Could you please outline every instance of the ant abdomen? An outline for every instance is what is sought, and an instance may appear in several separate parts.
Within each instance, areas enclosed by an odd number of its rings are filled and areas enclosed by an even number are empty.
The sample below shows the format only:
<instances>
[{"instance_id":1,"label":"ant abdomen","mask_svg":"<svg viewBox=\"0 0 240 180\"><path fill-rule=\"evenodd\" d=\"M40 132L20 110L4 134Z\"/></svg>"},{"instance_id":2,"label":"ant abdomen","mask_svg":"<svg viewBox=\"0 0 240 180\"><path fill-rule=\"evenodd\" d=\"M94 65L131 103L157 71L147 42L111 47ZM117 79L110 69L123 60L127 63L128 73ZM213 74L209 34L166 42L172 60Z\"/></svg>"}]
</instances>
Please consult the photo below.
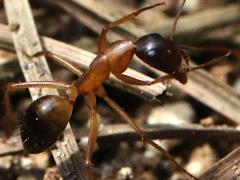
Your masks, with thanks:
<instances>
[{"instance_id":1,"label":"ant abdomen","mask_svg":"<svg viewBox=\"0 0 240 180\"><path fill-rule=\"evenodd\" d=\"M174 43L164 38L159 34L155 33L154 33L143 36L136 41L136 55L143 61L149 65L164 72L169 73L169 74L178 71L178 67L179 67L182 61L181 55L178 51Z\"/></svg>"},{"instance_id":2,"label":"ant abdomen","mask_svg":"<svg viewBox=\"0 0 240 180\"><path fill-rule=\"evenodd\" d=\"M57 139L61 134L65 128L70 119L72 113L73 105L66 97L52 95L48 95L40 98L34 101L28 108L25 113L24 118L21 129L21 136L24 148L27 152L32 153L39 153L45 150L51 146Z\"/></svg>"}]
</instances>

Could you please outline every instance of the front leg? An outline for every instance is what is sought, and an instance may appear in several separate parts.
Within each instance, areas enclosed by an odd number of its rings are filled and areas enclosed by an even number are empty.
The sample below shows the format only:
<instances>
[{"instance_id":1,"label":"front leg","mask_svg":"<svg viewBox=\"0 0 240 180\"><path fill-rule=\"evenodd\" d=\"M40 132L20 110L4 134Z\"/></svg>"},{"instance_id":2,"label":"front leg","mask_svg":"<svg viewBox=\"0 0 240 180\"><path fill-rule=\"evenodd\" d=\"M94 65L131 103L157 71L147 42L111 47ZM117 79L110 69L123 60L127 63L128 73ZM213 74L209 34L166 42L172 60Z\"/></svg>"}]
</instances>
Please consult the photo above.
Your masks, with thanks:
<instances>
[{"instance_id":1,"label":"front leg","mask_svg":"<svg viewBox=\"0 0 240 180\"><path fill-rule=\"evenodd\" d=\"M172 79L174 79L174 74L170 74L163 76L157 78L151 81L146 81L137 79L133 77L123 74L116 74L115 72L114 76L115 76L122 81L128 84L133 85L150 85L158 83L162 83L164 84Z\"/></svg>"}]
</instances>

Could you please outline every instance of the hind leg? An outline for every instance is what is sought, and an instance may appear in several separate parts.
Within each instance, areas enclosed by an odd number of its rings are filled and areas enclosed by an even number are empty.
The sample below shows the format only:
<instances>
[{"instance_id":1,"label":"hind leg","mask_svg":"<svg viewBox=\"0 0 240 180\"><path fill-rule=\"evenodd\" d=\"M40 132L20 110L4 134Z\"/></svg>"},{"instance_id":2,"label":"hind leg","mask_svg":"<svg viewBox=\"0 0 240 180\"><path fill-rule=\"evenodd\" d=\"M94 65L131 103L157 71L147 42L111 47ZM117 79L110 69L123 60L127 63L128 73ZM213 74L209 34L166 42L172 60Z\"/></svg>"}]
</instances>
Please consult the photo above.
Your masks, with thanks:
<instances>
[{"instance_id":1,"label":"hind leg","mask_svg":"<svg viewBox=\"0 0 240 180\"><path fill-rule=\"evenodd\" d=\"M164 150L164 149L149 138L148 137L139 127L135 122L134 120L130 118L126 112L120 107L110 98L107 95L103 87L100 87L96 92L96 94L104 100L114 111L120 115L122 119L128 123L135 131L140 137L142 140L143 141L149 144L161 152L164 157L165 157L174 164L180 170L189 176L190 179L194 179L197 180L197 178L192 175L180 166L168 152Z\"/></svg>"}]
</instances>

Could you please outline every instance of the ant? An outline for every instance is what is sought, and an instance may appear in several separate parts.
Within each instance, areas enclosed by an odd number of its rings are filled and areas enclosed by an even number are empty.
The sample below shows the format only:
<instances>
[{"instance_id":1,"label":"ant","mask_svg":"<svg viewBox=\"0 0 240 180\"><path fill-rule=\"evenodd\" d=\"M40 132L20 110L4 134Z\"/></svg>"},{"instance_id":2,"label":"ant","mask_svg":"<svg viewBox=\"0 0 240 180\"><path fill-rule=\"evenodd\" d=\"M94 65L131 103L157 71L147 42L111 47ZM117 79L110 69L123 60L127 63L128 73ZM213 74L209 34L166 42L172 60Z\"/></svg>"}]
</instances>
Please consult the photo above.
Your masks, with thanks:
<instances>
[{"instance_id":1,"label":"ant","mask_svg":"<svg viewBox=\"0 0 240 180\"><path fill-rule=\"evenodd\" d=\"M91 111L89 134L89 140L87 149L86 166L87 166L89 179L93 179L91 168L92 164L91 159L97 139L97 135L100 120L96 111L96 96L101 98L113 109L133 128L143 141L153 146L172 162L182 171L188 175L190 179L197 179L178 164L171 155L147 136L122 108L117 105L107 94L102 85L111 73L118 78L127 84L140 85L150 85L175 79L184 84L187 82L187 73L199 69L224 57L229 55L229 52L222 57L213 59L204 64L194 67L189 67L189 56L181 49L176 46L173 40L177 23L186 0L182 0L172 28L171 35L169 40L164 38L160 35L155 33L146 35L141 37L135 42L128 40L119 40L109 44L106 41L106 35L108 30L112 28L128 21L134 18L143 12L158 6L165 5L164 1L144 7L129 14L115 21L108 24L103 27L99 38L98 47L98 55L89 66L88 70L82 72L79 68L63 59L52 52L45 50L32 55L24 54L31 59L39 57L43 55L55 61L80 77L71 83L51 81L39 81L15 83L11 83L7 85L5 93L6 113L6 117L10 116L11 112L11 107L9 93L18 89L29 88L55 88L66 92L66 96L48 95L41 97L33 102L27 109L25 113L21 128L21 137L23 144L25 150L30 153L39 153L49 148L58 138L65 128L71 117L73 106L78 96L82 95L87 105ZM122 74L127 68L134 54L147 64L162 71L168 74L151 81L144 81Z\"/></svg>"}]
</instances>

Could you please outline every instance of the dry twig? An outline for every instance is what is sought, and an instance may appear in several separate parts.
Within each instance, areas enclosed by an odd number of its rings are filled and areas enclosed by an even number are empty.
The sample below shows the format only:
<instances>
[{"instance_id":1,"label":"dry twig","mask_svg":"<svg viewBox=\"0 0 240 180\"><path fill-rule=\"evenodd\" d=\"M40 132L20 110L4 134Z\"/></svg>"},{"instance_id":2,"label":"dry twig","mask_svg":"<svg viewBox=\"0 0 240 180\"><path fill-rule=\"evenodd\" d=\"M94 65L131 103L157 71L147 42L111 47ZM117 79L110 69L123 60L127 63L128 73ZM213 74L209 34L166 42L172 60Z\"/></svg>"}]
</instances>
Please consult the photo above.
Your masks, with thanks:
<instances>
[{"instance_id":1,"label":"dry twig","mask_svg":"<svg viewBox=\"0 0 240 180\"><path fill-rule=\"evenodd\" d=\"M64 0L55 1L45 0L46 2L58 5L59 6L94 31L98 32L105 23L112 21L122 16L131 10L127 7L123 7L119 8L119 4L109 1L101 1L89 0L86 2L79 0L72 0L68 1ZM219 7L214 7L204 10L195 13L190 16L183 17L179 19L176 35L191 35L203 32L203 31L218 27L225 26L233 23L239 21L240 17L239 14L239 3L235 3ZM150 27L140 27L132 22L130 22L118 28L125 32L120 35L124 37L131 36L134 38L146 34L146 28L148 32L160 32L164 36L169 36L172 23L172 19L164 17L160 13L158 14L155 13L154 17L153 22ZM110 41L113 37L109 36ZM156 18L157 20L160 23L156 23ZM117 11L121 10L121 14ZM203 19L205 21L199 21ZM110 7L112 8L105 8Z\"/></svg>"},{"instance_id":2,"label":"dry twig","mask_svg":"<svg viewBox=\"0 0 240 180\"><path fill-rule=\"evenodd\" d=\"M239 147L225 157L223 158L211 168L200 177L200 179L205 180L211 180L215 179L219 180L234 179L239 179L240 175L240 168L239 170L240 162L240 147Z\"/></svg>"},{"instance_id":3,"label":"dry twig","mask_svg":"<svg viewBox=\"0 0 240 180\"><path fill-rule=\"evenodd\" d=\"M240 134L238 129L221 126L208 127L208 128L200 125L186 124L177 125L169 124L155 124L153 125L144 125L140 128L152 139L182 139L195 138L199 141L210 141L214 139L223 139L231 141L240 141ZM131 141L140 140L139 136L126 124L115 124L111 125L104 125L100 130L98 136L98 142L102 142ZM0 144L0 156L3 156L7 154L14 154L23 151L22 144L18 142L19 137L12 137L9 141L9 143ZM88 137L88 133L86 128L76 130L75 135L77 141L87 142L85 141Z\"/></svg>"}]
</instances>

